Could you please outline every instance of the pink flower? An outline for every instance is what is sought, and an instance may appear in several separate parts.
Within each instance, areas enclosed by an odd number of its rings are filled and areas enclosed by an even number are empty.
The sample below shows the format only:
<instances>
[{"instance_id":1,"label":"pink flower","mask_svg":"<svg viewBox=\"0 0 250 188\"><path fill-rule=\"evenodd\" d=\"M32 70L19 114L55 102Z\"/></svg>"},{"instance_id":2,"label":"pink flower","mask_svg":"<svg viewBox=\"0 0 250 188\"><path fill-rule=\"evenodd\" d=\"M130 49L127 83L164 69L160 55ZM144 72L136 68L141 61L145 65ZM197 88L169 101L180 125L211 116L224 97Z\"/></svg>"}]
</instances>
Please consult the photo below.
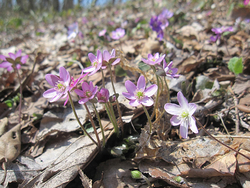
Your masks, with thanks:
<instances>
[{"instance_id":1,"label":"pink flower","mask_svg":"<svg viewBox=\"0 0 250 188\"><path fill-rule=\"evenodd\" d=\"M59 72L60 77L51 74L47 74L45 77L45 78L50 85L54 87L54 88L49 89L43 93L43 97L47 98L51 98L50 102L54 102L60 99L61 98L67 98L68 96L68 91L70 91L70 83L71 81L69 72L63 67L60 67ZM66 102L63 104L66 105L67 101L66 99Z\"/></svg>"},{"instance_id":2,"label":"pink flower","mask_svg":"<svg viewBox=\"0 0 250 188\"><path fill-rule=\"evenodd\" d=\"M244 0L244 4L245 6L248 5L249 1L250 0Z\"/></svg>"},{"instance_id":3,"label":"pink flower","mask_svg":"<svg viewBox=\"0 0 250 188\"><path fill-rule=\"evenodd\" d=\"M83 82L82 85L82 89L83 90L77 89L74 90L76 94L80 96L83 99L81 99L77 102L80 104L84 104L88 101L94 98L96 93L97 93L98 89L98 87L96 86L94 87L92 82L90 80L89 85L87 82Z\"/></svg>"},{"instance_id":4,"label":"pink flower","mask_svg":"<svg viewBox=\"0 0 250 188\"><path fill-rule=\"evenodd\" d=\"M183 138L187 138L188 132L188 126L194 133L198 134L198 130L196 126L196 121L194 117L192 116L195 112L197 107L196 104L192 103L188 103L187 99L183 96L182 92L181 91L177 93L177 99L180 105L170 103L166 103L164 107L165 111L173 116L170 120L170 121L173 126L177 126L180 125L180 133Z\"/></svg>"},{"instance_id":5,"label":"pink flower","mask_svg":"<svg viewBox=\"0 0 250 188\"><path fill-rule=\"evenodd\" d=\"M78 23L76 22L74 23L69 26L68 27L68 31L67 32L68 36L68 40L69 40L76 37L79 31L78 28Z\"/></svg>"},{"instance_id":6,"label":"pink flower","mask_svg":"<svg viewBox=\"0 0 250 188\"><path fill-rule=\"evenodd\" d=\"M0 55L0 59L4 60L3 61L0 65L1 68L6 68L9 72L13 70L13 65L16 65L17 70L18 69L22 68L21 67L20 63L25 64L28 58L28 55L22 56L21 55L22 51L20 49L16 54L10 53L9 52L9 57L2 55Z\"/></svg>"},{"instance_id":7,"label":"pink flower","mask_svg":"<svg viewBox=\"0 0 250 188\"><path fill-rule=\"evenodd\" d=\"M82 72L79 78L75 79L74 78L72 75L70 85L70 91L74 90L74 88L75 90L77 86L79 82L80 83L81 83L83 78L87 75L89 74L87 73L83 75L83 69Z\"/></svg>"},{"instance_id":8,"label":"pink flower","mask_svg":"<svg viewBox=\"0 0 250 188\"><path fill-rule=\"evenodd\" d=\"M99 50L97 50L97 56L93 55L95 54L89 53L88 56L91 62L91 66L88 67L83 70L83 72L90 72L89 76L90 76L97 72L102 66L102 60L103 60L101 51Z\"/></svg>"},{"instance_id":9,"label":"pink flower","mask_svg":"<svg viewBox=\"0 0 250 188\"><path fill-rule=\"evenodd\" d=\"M171 61L168 65L165 60L164 58L163 63L163 68L165 73L167 77L174 78L178 78L179 76L180 75L176 74L178 70L177 68L172 68L172 66L173 62Z\"/></svg>"},{"instance_id":10,"label":"pink flower","mask_svg":"<svg viewBox=\"0 0 250 188\"><path fill-rule=\"evenodd\" d=\"M98 35L99 37L104 36L105 36L106 32L106 29L104 29L100 31Z\"/></svg>"},{"instance_id":11,"label":"pink flower","mask_svg":"<svg viewBox=\"0 0 250 188\"><path fill-rule=\"evenodd\" d=\"M157 91L158 87L156 84L154 84L150 86L146 89L146 85L144 76L140 76L137 83L137 86L129 80L128 79L125 83L125 86L128 92L129 93L124 92L121 94L125 95L123 96L130 100L129 104L132 106L137 106L141 104L145 106L152 106L154 102L152 98L150 97Z\"/></svg>"},{"instance_id":12,"label":"pink flower","mask_svg":"<svg viewBox=\"0 0 250 188\"><path fill-rule=\"evenodd\" d=\"M165 54L161 56L160 57L159 53L156 53L153 57L152 54L148 54L148 59L143 59L142 57L142 61L147 64L149 65L153 65L158 64L160 65L161 61L165 58Z\"/></svg>"},{"instance_id":13,"label":"pink flower","mask_svg":"<svg viewBox=\"0 0 250 188\"><path fill-rule=\"evenodd\" d=\"M118 28L114 31L112 31L111 36L111 38L115 40L119 40L121 38L125 35L125 30L121 28Z\"/></svg>"},{"instance_id":14,"label":"pink flower","mask_svg":"<svg viewBox=\"0 0 250 188\"><path fill-rule=\"evenodd\" d=\"M106 50L103 51L103 63L106 64L116 65L117 64L120 62L120 58L115 58L115 50L113 49L111 53L111 54ZM106 65L102 66L103 69L107 68L106 67Z\"/></svg>"},{"instance_id":15,"label":"pink flower","mask_svg":"<svg viewBox=\"0 0 250 188\"><path fill-rule=\"evenodd\" d=\"M100 88L102 89L98 92L97 93L98 102L103 103L107 103L109 100L109 93L108 89L104 88Z\"/></svg>"},{"instance_id":16,"label":"pink flower","mask_svg":"<svg viewBox=\"0 0 250 188\"><path fill-rule=\"evenodd\" d=\"M215 42L220 39L222 34L227 31L232 32L234 30L233 27L227 27L223 26L219 28L214 28L210 29L217 35L215 36L211 36L210 39L212 42Z\"/></svg>"}]
</instances>

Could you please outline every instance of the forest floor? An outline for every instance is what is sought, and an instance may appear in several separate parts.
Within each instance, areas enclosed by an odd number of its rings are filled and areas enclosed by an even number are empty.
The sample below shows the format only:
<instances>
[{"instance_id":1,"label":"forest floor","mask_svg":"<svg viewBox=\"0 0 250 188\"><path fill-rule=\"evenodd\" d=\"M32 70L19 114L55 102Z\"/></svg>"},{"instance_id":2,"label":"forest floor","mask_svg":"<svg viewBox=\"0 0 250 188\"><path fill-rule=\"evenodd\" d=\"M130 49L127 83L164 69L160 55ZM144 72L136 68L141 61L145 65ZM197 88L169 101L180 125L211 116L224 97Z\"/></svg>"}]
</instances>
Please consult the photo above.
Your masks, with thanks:
<instances>
[{"instance_id":1,"label":"forest floor","mask_svg":"<svg viewBox=\"0 0 250 188\"><path fill-rule=\"evenodd\" d=\"M223 1L181 1L177 2L159 1L134 1L119 5L64 12L60 16L47 13L40 14L32 13L31 19L6 18L8 24L2 25L0 36L0 53L6 56L21 49L23 56L28 55L27 62L17 71L8 71L0 67L0 133L0 160L3 169L0 169L0 179L5 187L105 187L109 188L124 187L239 187L250 187L250 116L250 36L250 5L244 6L243 2ZM42 94L52 87L45 79L45 75L50 74L59 75L59 67L64 67L73 77L80 77L83 68L90 66L89 53L97 54L97 51L116 49L116 56L121 61L110 71L104 68L103 73L106 88L113 93L110 77L113 75L123 122L121 123L118 112L116 115L120 131L118 137L108 117L107 112L102 104L95 104L103 125L106 143L105 147L100 150L83 132L76 119L69 102L64 106L65 98L51 103ZM133 108L121 93L127 91L124 83L128 80L136 83L140 75L145 75L147 86L158 83L153 70L140 59L147 59L148 54L165 54L166 63L173 62L173 67L178 68L179 78L166 79L166 84L162 81L166 78L160 75L158 105L148 107L149 114L154 113L152 132L149 135L149 123L141 105ZM194 114L198 131L195 135L190 129L186 140L180 136L179 126L172 126L170 122L171 115L164 110L164 105L169 102L178 104L177 94L180 90L188 101L196 104L197 108ZM149 22L152 16L158 15L166 8L174 14L168 19L169 25L165 27L162 41L157 37L157 33L151 29ZM79 118L91 136L95 138L88 114L83 105L79 104L77 95L72 94L73 102ZM102 87L102 72L99 71L90 76L85 76L84 80L91 82L100 88ZM224 32L216 42L211 42L211 37L216 35L211 29L222 27L233 27L230 31ZM69 41L66 30L74 23L78 23L79 34ZM125 36L118 40L110 39L111 32L118 28L125 28ZM91 104L87 103L96 124L99 137L103 139L100 127ZM20 82L22 91L21 121L19 116ZM99 32L106 29L105 36L99 36ZM218 141L230 146L233 150L223 145ZM115 112L119 111L114 103ZM4 172L5 164L8 171ZM132 177L135 173L140 176ZM206 130L214 137L209 136ZM154 101L158 98L153 96Z\"/></svg>"}]
</instances>

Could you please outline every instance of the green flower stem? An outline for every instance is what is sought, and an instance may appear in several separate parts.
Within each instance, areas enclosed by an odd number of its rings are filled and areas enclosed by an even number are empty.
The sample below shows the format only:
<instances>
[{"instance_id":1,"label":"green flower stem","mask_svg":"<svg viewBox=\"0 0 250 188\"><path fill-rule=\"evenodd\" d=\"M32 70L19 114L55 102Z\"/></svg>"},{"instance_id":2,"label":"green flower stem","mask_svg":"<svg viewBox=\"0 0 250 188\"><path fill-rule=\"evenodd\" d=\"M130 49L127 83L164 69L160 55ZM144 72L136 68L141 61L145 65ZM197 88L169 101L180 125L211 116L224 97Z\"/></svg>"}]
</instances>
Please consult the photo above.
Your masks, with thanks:
<instances>
[{"instance_id":1,"label":"green flower stem","mask_svg":"<svg viewBox=\"0 0 250 188\"><path fill-rule=\"evenodd\" d=\"M81 128L88 137L98 146L97 142L90 136L80 121L76 113L74 105L69 91L68 90L68 94L71 106L74 114L77 120L77 121Z\"/></svg>"},{"instance_id":2,"label":"green flower stem","mask_svg":"<svg viewBox=\"0 0 250 188\"><path fill-rule=\"evenodd\" d=\"M164 79L165 85L167 89L167 103L171 102L170 101L170 91L166 80L166 76Z\"/></svg>"},{"instance_id":3,"label":"green flower stem","mask_svg":"<svg viewBox=\"0 0 250 188\"><path fill-rule=\"evenodd\" d=\"M120 118L122 133L123 131L123 124L121 112L118 100L116 97L116 103L118 111L119 117ZM110 64L109 66L108 64L110 72L111 82L114 93L115 94L117 94L114 86L112 72Z\"/></svg>"},{"instance_id":4,"label":"green flower stem","mask_svg":"<svg viewBox=\"0 0 250 188\"><path fill-rule=\"evenodd\" d=\"M102 79L102 87L105 88L105 84L104 75L103 69L101 67Z\"/></svg>"},{"instance_id":5,"label":"green flower stem","mask_svg":"<svg viewBox=\"0 0 250 188\"><path fill-rule=\"evenodd\" d=\"M104 131L103 126L101 122L101 120L98 112L97 111L97 110L94 104L92 103L94 109L97 117L98 119L102 134L103 140L103 145L102 146L104 147L106 142L105 139Z\"/></svg>"},{"instance_id":6,"label":"green flower stem","mask_svg":"<svg viewBox=\"0 0 250 188\"><path fill-rule=\"evenodd\" d=\"M19 119L18 120L20 124L21 121L21 115L22 101L22 82L18 69L17 70L16 68L19 82L20 95L19 98Z\"/></svg>"},{"instance_id":7,"label":"green flower stem","mask_svg":"<svg viewBox=\"0 0 250 188\"><path fill-rule=\"evenodd\" d=\"M89 118L91 122L92 126L94 130L94 132L96 136L98 144L98 145L101 149L101 145L99 137L96 129L95 124L92 117L90 112L85 102L84 105L86 109L89 116Z\"/></svg>"},{"instance_id":8,"label":"green flower stem","mask_svg":"<svg viewBox=\"0 0 250 188\"><path fill-rule=\"evenodd\" d=\"M116 134L119 134L117 123L115 118L111 115L110 110L110 108L108 104L109 103L105 103L105 107L108 114L110 120L114 127L114 130Z\"/></svg>"},{"instance_id":9,"label":"green flower stem","mask_svg":"<svg viewBox=\"0 0 250 188\"><path fill-rule=\"evenodd\" d=\"M149 131L150 135L152 131L152 124L151 119L147 110L145 106L143 105L142 105L145 113L148 119L150 127L150 133Z\"/></svg>"},{"instance_id":10,"label":"green flower stem","mask_svg":"<svg viewBox=\"0 0 250 188\"><path fill-rule=\"evenodd\" d=\"M153 70L156 76L157 80L157 86L158 86L156 98L154 107L153 112L151 116L151 118L152 120L155 114L156 114L156 110L158 105L158 101L160 92L160 88L159 85L160 87L159 77L156 73L156 70L154 66L151 66L151 67Z\"/></svg>"},{"instance_id":11,"label":"green flower stem","mask_svg":"<svg viewBox=\"0 0 250 188\"><path fill-rule=\"evenodd\" d=\"M118 126L116 118L114 111L113 106L111 102L108 102L108 106L110 111L110 114L113 119L115 128L115 132L117 133L117 137L119 135Z\"/></svg>"}]
</instances>

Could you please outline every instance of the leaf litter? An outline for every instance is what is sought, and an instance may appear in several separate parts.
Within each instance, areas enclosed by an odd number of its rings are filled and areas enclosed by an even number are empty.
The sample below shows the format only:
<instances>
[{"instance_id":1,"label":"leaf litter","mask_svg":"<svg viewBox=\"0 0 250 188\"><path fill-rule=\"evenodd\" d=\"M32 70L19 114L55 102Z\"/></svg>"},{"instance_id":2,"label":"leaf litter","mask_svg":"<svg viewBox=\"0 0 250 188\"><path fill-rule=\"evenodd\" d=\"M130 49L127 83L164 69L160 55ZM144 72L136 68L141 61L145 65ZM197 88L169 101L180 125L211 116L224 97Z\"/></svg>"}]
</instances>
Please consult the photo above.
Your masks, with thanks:
<instances>
[{"instance_id":1,"label":"leaf litter","mask_svg":"<svg viewBox=\"0 0 250 188\"><path fill-rule=\"evenodd\" d=\"M1 48L1 54L13 53L19 48L29 55L29 60L22 70L22 84L24 91L22 114L23 123L18 125L18 110L16 101L11 100L12 108L4 107L6 99L13 99L19 91L16 74L1 71L1 105L4 109L1 114L1 130L10 130L1 136L1 163L3 168L0 172L0 178L5 186L15 182L21 187L68 187L79 179L81 183L74 187L125 187L149 187L148 182L154 187L168 186L179 187L225 187L232 185L239 187L249 187L249 160L221 145L209 137L201 128L197 135L189 134L189 139L185 140L179 137L179 130L170 125L170 116L166 113L162 114L168 93L162 88L153 125L153 135L148 135L149 126L146 122L142 108L132 108L121 94L125 90L124 83L127 79L135 82L142 73L150 83L157 83L152 70L141 70L140 63L142 58L146 58L147 54L159 52L167 55L168 60L172 60L182 76L177 79L168 80L170 91L170 101L177 102L176 93L181 90L190 100L198 105L195 115L206 127L209 132L224 143L250 157L249 138L249 63L249 24L243 20L249 18L249 7L245 7L245 14L241 9L234 8L231 14L231 18L226 16L229 10L227 1L215 2L214 4L184 3L179 6L162 2L152 8L151 0L144 3L136 2L130 2L135 8L122 8L118 6L111 8L101 8L102 15L96 14L99 9L88 11L87 19L91 21L86 24L80 24L80 28L84 31L84 42L78 41L71 43L67 41L66 30L63 25L69 25L75 19L55 20L49 24L40 22L38 27L44 31L41 36L35 35L36 29L29 24L25 30L20 30L6 38L3 32L0 38L4 38ZM121 154L119 158L114 159L108 155L107 159L98 159L104 152L99 152L97 146L82 134L69 106L63 107L63 101L50 103L42 97L42 93L50 87L45 81L44 76L48 73L58 73L60 66L64 66L74 75L80 75L79 67L85 67L88 63L87 53L95 51L96 45L104 49L116 49L121 61L120 65L125 71L125 76L116 75L116 85L120 94L119 101L122 108L123 120L126 124L125 129L126 134L136 134L139 138L135 148L128 156ZM151 16L161 11L163 7L171 9L175 13L162 42L156 38L156 33L146 29ZM128 35L120 41L108 42L97 37L99 29L117 27L125 20L129 22L124 28L128 31L136 27L135 34ZM102 115L102 122L105 126L105 136L108 141L106 148L116 145L123 139L113 141L113 129L102 106L97 106L98 111ZM213 43L208 40L213 34L210 29L220 25L233 26L239 30L224 35L222 40ZM239 74L233 74L233 68L228 67L230 60L234 57L242 57L243 67L243 72ZM76 95L73 99L81 122L88 123L88 117L84 108L78 104ZM134 169L138 169L145 176L139 180L132 179L130 172ZM101 72L85 79L93 81L95 85L101 85ZM104 71L105 78L108 83L107 87L111 87L109 81L110 71ZM135 19L141 20L145 19L147 24L136 25ZM93 175L87 170L93 166L97 168ZM25 36L14 45L13 41L19 38L19 33ZM114 16L117 8L121 16ZM235 20L240 17L240 24ZM113 27L108 18L114 23ZM102 137L98 127L98 134ZM77 19L81 18L71 15Z\"/></svg>"}]
</instances>

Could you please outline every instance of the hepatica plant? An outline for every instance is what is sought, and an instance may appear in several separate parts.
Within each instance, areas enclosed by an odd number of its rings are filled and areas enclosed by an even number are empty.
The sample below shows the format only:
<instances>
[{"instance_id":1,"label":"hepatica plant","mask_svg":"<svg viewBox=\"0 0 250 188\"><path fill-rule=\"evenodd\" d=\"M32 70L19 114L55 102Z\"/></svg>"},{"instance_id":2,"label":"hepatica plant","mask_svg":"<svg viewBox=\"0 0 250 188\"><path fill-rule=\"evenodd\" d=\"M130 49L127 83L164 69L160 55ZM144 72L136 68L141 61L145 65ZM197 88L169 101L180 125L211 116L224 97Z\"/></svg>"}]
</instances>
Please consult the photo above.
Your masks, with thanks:
<instances>
[{"instance_id":1,"label":"hepatica plant","mask_svg":"<svg viewBox=\"0 0 250 188\"><path fill-rule=\"evenodd\" d=\"M190 126L190 128L194 133L198 133L198 130L196 126L196 122L194 117L193 116L194 112L195 112L197 107L196 104L192 103L188 103L187 99L183 96L182 92L178 92L177 95L177 99L179 103L179 105L170 103L165 104L164 108L166 112L172 115L173 115L170 121L173 126L177 126L180 125L180 133L183 138L187 138L188 133L188 129Z\"/></svg>"},{"instance_id":2,"label":"hepatica plant","mask_svg":"<svg viewBox=\"0 0 250 188\"><path fill-rule=\"evenodd\" d=\"M146 106L152 106L154 103L153 99L151 98L156 92L158 88L159 87L155 84L152 85L147 88L146 87L145 77L144 76L140 76L137 83L137 86L129 80L128 79L125 83L125 86L128 92L124 92L121 94L125 95L123 96L130 100L129 104L132 106L137 106L141 104L147 116L150 126L150 134L152 130L152 123L147 110L145 107Z\"/></svg>"}]
</instances>

